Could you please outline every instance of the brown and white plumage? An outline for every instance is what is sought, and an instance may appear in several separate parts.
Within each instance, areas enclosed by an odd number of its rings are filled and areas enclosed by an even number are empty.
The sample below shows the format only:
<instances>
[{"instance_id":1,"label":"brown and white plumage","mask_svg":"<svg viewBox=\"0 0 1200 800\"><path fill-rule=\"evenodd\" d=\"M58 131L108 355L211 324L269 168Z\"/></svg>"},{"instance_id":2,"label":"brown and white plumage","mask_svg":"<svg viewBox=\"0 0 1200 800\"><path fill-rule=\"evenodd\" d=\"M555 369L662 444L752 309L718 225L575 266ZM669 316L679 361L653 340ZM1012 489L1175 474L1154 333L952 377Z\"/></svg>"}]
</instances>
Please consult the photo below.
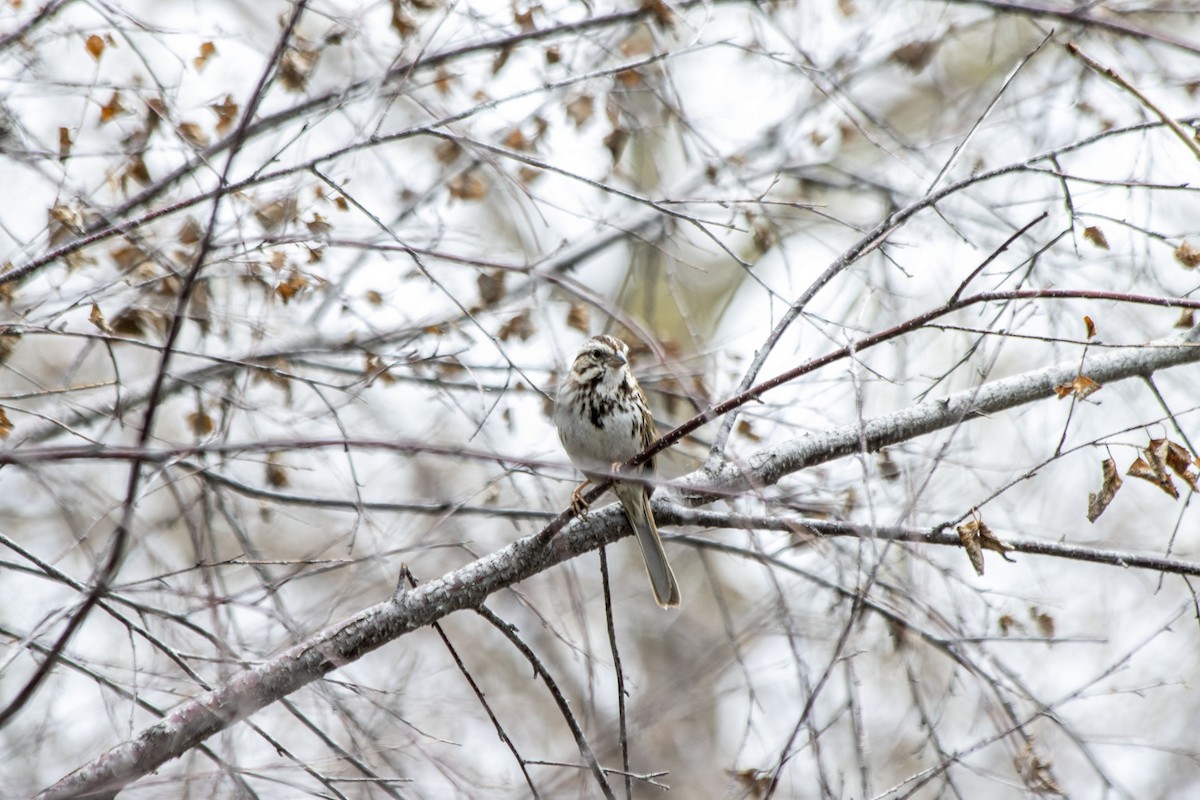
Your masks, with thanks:
<instances>
[{"instance_id":1,"label":"brown and white plumage","mask_svg":"<svg viewBox=\"0 0 1200 800\"><path fill-rule=\"evenodd\" d=\"M617 466L641 452L657 438L645 396L628 366L628 349L624 342L612 336L602 335L590 339L581 346L559 391L555 412L555 422L564 448L574 464L583 471L589 482L606 477ZM665 554L650 507L651 487L642 484L616 481L613 487L639 543L656 601L663 609L678 606L680 602L678 586ZM637 477L650 478L654 476L654 464L651 458L637 468ZM582 486L576 490L574 498L577 503Z\"/></svg>"}]
</instances>

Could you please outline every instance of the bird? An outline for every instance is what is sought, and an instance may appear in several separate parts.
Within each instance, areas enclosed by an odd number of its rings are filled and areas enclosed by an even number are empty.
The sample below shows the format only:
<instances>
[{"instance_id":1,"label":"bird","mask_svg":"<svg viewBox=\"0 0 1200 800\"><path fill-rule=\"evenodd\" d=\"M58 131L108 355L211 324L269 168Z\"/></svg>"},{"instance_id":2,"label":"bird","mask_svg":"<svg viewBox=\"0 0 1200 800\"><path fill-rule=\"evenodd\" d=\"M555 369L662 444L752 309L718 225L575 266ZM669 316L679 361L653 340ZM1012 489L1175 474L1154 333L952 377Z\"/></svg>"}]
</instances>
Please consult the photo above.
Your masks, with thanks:
<instances>
[{"instance_id":1,"label":"bird","mask_svg":"<svg viewBox=\"0 0 1200 800\"><path fill-rule=\"evenodd\" d=\"M598 335L584 342L574 357L569 373L559 388L554 413L554 420L564 450L587 479L572 492L572 507L578 514L587 511L581 493L589 483L606 479L625 462L644 450L658 437L645 395L629 368L627 344L614 336ZM621 505L639 544L655 600L664 609L678 607L680 603L679 589L662 544L650 504L652 487L644 481L654 478L655 466L653 457L639 465L633 473L644 482L614 480L612 488Z\"/></svg>"}]
</instances>

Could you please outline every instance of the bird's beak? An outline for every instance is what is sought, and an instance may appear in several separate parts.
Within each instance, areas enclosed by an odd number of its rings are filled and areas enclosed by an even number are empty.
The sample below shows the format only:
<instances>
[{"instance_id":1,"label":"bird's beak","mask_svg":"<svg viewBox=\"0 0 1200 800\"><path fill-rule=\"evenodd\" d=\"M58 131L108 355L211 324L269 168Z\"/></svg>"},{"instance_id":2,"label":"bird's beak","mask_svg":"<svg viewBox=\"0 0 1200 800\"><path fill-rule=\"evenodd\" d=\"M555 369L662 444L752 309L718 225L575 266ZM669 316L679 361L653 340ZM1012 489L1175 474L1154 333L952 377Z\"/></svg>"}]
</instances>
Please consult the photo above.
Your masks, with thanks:
<instances>
[{"instance_id":1,"label":"bird's beak","mask_svg":"<svg viewBox=\"0 0 1200 800\"><path fill-rule=\"evenodd\" d=\"M609 365L614 367L627 365L628 360L625 354L619 351L615 351L611 357L608 360Z\"/></svg>"}]
</instances>

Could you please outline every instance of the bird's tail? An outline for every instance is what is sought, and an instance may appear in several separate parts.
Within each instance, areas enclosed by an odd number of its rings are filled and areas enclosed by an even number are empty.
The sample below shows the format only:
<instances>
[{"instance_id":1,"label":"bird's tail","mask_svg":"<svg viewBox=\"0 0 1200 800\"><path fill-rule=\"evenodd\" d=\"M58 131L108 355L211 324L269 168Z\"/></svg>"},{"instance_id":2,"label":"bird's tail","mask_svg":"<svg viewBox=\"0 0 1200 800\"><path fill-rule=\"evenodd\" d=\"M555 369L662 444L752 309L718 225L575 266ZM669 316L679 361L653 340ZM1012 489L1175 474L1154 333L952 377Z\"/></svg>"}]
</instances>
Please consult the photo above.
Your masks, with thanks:
<instances>
[{"instance_id":1,"label":"bird's tail","mask_svg":"<svg viewBox=\"0 0 1200 800\"><path fill-rule=\"evenodd\" d=\"M643 486L635 484L618 484L614 490L629 520L641 549L649 580L658 605L664 609L680 606L680 595L675 577L668 562L654 519L650 504L650 499Z\"/></svg>"}]
</instances>

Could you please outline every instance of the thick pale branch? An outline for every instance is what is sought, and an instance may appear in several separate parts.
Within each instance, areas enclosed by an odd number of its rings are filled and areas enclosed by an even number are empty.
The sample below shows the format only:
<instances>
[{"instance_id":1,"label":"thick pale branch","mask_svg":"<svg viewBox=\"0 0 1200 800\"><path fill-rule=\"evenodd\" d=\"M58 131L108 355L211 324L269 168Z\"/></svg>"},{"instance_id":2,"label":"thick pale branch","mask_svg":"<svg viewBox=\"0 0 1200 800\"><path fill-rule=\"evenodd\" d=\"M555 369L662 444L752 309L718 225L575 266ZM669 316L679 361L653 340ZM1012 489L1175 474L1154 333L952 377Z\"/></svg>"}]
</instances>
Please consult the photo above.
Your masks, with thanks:
<instances>
[{"instance_id":1,"label":"thick pale branch","mask_svg":"<svg viewBox=\"0 0 1200 800\"><path fill-rule=\"evenodd\" d=\"M628 524L615 504L572 523L547 540L555 525L406 593L373 606L243 672L220 687L178 707L164 719L61 780L40 796L46 798L105 796L152 771L213 735L307 684L389 642L458 610L478 607L489 595L526 579L558 563L626 536ZM853 453L863 444L874 449L1047 397L1057 385L1069 384L1080 369L1078 359L1005 379L853 425L783 443L752 455L740 469L730 464L710 475L699 471L679 482L694 498L721 495L771 483L805 467ZM1186 338L1090 356L1083 363L1082 373L1102 384L1151 374L1156 371L1200 360L1200 329L1192 329Z\"/></svg>"}]
</instances>

